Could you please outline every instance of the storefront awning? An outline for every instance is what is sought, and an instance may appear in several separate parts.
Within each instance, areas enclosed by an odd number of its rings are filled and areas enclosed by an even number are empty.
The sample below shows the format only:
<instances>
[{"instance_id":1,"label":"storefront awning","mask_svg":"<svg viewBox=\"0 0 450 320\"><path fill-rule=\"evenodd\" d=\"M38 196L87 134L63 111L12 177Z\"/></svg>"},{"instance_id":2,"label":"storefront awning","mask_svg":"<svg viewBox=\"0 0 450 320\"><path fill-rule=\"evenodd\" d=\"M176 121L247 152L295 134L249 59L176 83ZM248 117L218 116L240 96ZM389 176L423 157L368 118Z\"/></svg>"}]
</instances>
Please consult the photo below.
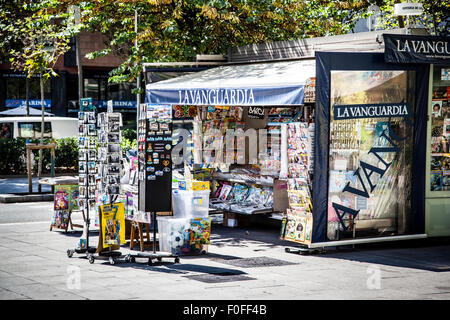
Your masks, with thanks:
<instances>
[{"instance_id":1,"label":"storefront awning","mask_svg":"<svg viewBox=\"0 0 450 320\"><path fill-rule=\"evenodd\" d=\"M288 105L299 105L303 104L305 82L311 77L315 77L315 59L304 60L241 65L223 66L159 82L147 84L146 89L147 102L153 104L194 105L258 105L265 106Z\"/></svg>"}]
</instances>

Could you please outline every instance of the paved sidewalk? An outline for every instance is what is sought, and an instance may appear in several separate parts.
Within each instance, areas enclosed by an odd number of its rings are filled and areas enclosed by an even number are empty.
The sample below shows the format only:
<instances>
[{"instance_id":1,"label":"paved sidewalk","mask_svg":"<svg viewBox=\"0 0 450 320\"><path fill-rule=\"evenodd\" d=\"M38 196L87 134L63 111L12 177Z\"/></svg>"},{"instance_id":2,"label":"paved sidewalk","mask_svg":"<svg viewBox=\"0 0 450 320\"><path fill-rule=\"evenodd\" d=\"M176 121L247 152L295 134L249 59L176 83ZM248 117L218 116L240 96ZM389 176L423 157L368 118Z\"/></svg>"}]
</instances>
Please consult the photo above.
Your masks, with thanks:
<instances>
[{"instance_id":1,"label":"paved sidewalk","mask_svg":"<svg viewBox=\"0 0 450 320\"><path fill-rule=\"evenodd\" d=\"M94 264L89 264L87 260L76 254L71 258L66 257L66 250L75 246L81 232L65 233L58 231L49 231L49 222L36 221L23 223L0 223L0 299L186 299L190 300L205 299L288 299L450 299L450 245L444 245L414 248L410 247L398 247L389 249L389 243L380 249L366 249L331 251L324 254L302 256L284 252L285 246L290 244L278 239L279 229L236 229L213 225L212 243L206 256L181 257L181 264L174 264L172 259L166 259L163 263L148 267L145 260L139 260L135 263L118 263L111 265L106 261L97 260ZM91 240L91 244L97 245L97 232ZM128 254L129 249L125 247L121 251Z\"/></svg>"},{"instance_id":2,"label":"paved sidewalk","mask_svg":"<svg viewBox=\"0 0 450 320\"><path fill-rule=\"evenodd\" d=\"M26 193L28 192L28 178L24 177L24 178L19 177L19 178L14 177L6 178L0 178L0 194ZM38 177L32 177L33 192L38 192ZM51 192L51 186L47 185L42 185L42 192Z\"/></svg>"}]
</instances>

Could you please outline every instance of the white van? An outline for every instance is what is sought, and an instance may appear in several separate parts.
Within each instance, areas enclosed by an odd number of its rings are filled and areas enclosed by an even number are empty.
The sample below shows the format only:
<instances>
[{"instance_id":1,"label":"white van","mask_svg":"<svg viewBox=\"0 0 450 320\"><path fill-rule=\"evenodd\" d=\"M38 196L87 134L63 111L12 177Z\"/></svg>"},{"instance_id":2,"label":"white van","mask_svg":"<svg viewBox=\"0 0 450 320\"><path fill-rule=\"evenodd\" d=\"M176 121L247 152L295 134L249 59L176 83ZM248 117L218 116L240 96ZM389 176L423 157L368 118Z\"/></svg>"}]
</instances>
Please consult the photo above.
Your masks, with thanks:
<instances>
[{"instance_id":1,"label":"white van","mask_svg":"<svg viewBox=\"0 0 450 320\"><path fill-rule=\"evenodd\" d=\"M16 117L0 117L0 137L2 137L2 131L5 124L9 128L9 132L12 133L11 138L24 137L22 138L38 139L41 135L41 116L20 116ZM78 136L78 118L60 117L49 116L44 118L44 137L59 139L61 138L76 137Z\"/></svg>"}]
</instances>

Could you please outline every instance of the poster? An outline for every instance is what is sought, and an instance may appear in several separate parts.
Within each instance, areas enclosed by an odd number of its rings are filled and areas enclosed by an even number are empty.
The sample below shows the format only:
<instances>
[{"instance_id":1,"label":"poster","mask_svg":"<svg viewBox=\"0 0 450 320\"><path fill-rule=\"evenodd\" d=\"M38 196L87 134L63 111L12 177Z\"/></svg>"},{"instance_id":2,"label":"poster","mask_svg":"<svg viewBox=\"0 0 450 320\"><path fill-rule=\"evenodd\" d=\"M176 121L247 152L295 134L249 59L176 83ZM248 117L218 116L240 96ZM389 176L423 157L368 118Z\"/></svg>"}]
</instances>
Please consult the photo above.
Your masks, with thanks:
<instances>
[{"instance_id":1,"label":"poster","mask_svg":"<svg viewBox=\"0 0 450 320\"><path fill-rule=\"evenodd\" d=\"M191 219L190 239L189 240L190 245L197 245L210 244L211 221L210 217L206 218L195 218Z\"/></svg>"},{"instance_id":2,"label":"poster","mask_svg":"<svg viewBox=\"0 0 450 320\"><path fill-rule=\"evenodd\" d=\"M101 217L102 221L102 232L103 246L104 248L109 247L113 245L121 245L125 244L125 224L124 207L124 203L116 203L111 205L104 205L100 206Z\"/></svg>"},{"instance_id":3,"label":"poster","mask_svg":"<svg viewBox=\"0 0 450 320\"><path fill-rule=\"evenodd\" d=\"M56 185L54 189L55 193L54 200L54 210L68 210L70 211L79 210L79 206L78 202L80 194L78 185Z\"/></svg>"},{"instance_id":4,"label":"poster","mask_svg":"<svg viewBox=\"0 0 450 320\"><path fill-rule=\"evenodd\" d=\"M286 220L285 224L282 229L284 228L284 240L292 241L305 244L311 244L312 226L312 214L304 214L294 209L294 210L287 209L288 216Z\"/></svg>"}]
</instances>

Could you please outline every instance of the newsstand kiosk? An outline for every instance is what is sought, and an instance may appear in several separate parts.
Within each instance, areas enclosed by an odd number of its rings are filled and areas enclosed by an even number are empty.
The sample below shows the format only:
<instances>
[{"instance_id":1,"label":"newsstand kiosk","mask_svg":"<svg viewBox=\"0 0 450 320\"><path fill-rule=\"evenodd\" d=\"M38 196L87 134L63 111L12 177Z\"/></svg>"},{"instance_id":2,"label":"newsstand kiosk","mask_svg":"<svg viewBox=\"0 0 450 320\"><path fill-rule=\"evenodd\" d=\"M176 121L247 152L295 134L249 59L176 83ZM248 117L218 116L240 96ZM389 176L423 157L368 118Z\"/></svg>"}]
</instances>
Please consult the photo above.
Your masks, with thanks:
<instances>
[{"instance_id":1,"label":"newsstand kiosk","mask_svg":"<svg viewBox=\"0 0 450 320\"><path fill-rule=\"evenodd\" d=\"M448 136L450 132L449 87L449 68L441 65L430 70L430 62L390 60L389 41L397 45L406 39L407 35L385 35L386 53L316 52L314 60L309 60L224 66L169 80L147 85L146 98L150 104L210 106L242 106L250 107L302 106L306 80L315 77L315 102L313 127L304 120L280 125L279 131L284 133L287 146L281 141L281 157L280 180L285 180L288 202L282 225L281 238L300 244L307 251L342 245L426 238L430 231L430 236L448 235L448 228L444 231L441 226L450 225L450 207L448 197L450 170L448 159ZM444 52L441 56L448 56L448 38L409 36L411 41L425 41L424 45ZM432 101L439 107L431 124L428 120ZM287 76L293 70L297 78L288 83ZM306 61L315 63L315 70L311 72ZM434 80L430 82L430 71Z\"/></svg>"}]
</instances>

